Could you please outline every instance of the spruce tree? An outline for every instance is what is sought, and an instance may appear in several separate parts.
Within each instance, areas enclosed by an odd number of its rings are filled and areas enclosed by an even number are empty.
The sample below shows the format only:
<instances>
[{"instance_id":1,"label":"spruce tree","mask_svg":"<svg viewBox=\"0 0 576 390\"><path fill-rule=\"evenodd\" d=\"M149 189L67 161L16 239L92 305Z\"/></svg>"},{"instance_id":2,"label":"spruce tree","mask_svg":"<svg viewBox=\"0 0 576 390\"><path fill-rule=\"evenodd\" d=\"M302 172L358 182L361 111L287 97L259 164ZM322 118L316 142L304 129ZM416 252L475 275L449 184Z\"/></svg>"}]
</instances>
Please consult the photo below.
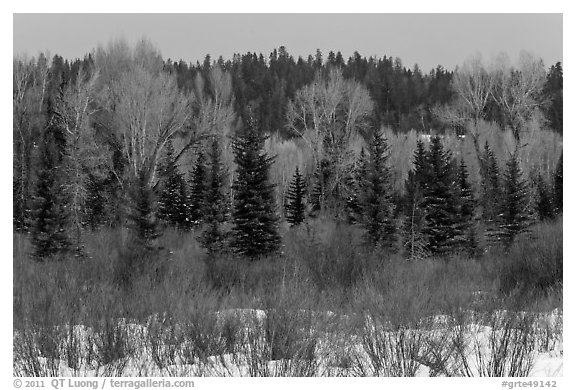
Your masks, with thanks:
<instances>
[{"instance_id":1,"label":"spruce tree","mask_svg":"<svg viewBox=\"0 0 576 390\"><path fill-rule=\"evenodd\" d=\"M543 221L550 220L554 218L554 203L553 194L550 190L548 185L540 173L539 172L535 180L536 192L536 210L539 220Z\"/></svg>"},{"instance_id":2,"label":"spruce tree","mask_svg":"<svg viewBox=\"0 0 576 390\"><path fill-rule=\"evenodd\" d=\"M360 194L360 207L362 214L361 220L366 232L366 241L372 246L380 246L389 249L393 249L396 244L396 231L395 222L393 217L392 190L390 183L390 169L388 165L389 152L387 142L383 135L379 132L375 132L369 146L369 153L366 163L366 172L362 179L362 190Z\"/></svg>"},{"instance_id":3,"label":"spruce tree","mask_svg":"<svg viewBox=\"0 0 576 390\"><path fill-rule=\"evenodd\" d=\"M130 205L128 214L129 224L128 226L132 234L132 239L145 249L156 249L156 239L161 235L158 222L157 215L155 194L147 180L145 169L142 169L138 176L131 181L129 193Z\"/></svg>"},{"instance_id":4,"label":"spruce tree","mask_svg":"<svg viewBox=\"0 0 576 390\"><path fill-rule=\"evenodd\" d=\"M428 173L429 169L426 157L427 153L423 142L419 140L413 158L413 167L408 173L408 177L405 182L405 191L402 204L403 206L404 220L402 226L403 245L406 255L409 259L416 260L424 258L428 255L426 240L423 230L426 222L425 219L426 212L424 208L424 193L428 180Z\"/></svg>"},{"instance_id":5,"label":"spruce tree","mask_svg":"<svg viewBox=\"0 0 576 390\"><path fill-rule=\"evenodd\" d=\"M497 219L498 229L494 235L496 239L503 243L506 247L510 246L518 235L529 230L531 221L529 211L529 198L527 181L523 177L519 164L517 151L515 151L508 160L506 164L506 170L504 175L503 198L501 205L500 213Z\"/></svg>"},{"instance_id":6,"label":"spruce tree","mask_svg":"<svg viewBox=\"0 0 576 390\"><path fill-rule=\"evenodd\" d=\"M225 182L227 175L226 170L221 160L221 153L220 142L217 137L213 137L208 155L208 185L205 192L205 198L201 204L203 205L202 212L204 217L205 227L201 237L201 243L207 250L209 254L214 254L223 251L225 248L227 236L223 230L223 224L227 218L228 210L225 192Z\"/></svg>"},{"instance_id":7,"label":"spruce tree","mask_svg":"<svg viewBox=\"0 0 576 390\"><path fill-rule=\"evenodd\" d=\"M66 229L68 225L65 198L61 186L58 162L58 152L52 132L48 131L42 136L39 152L40 169L37 178L35 191L32 199L31 216L31 240L34 249L32 255L35 259L42 261L48 257L67 252L70 247L70 241Z\"/></svg>"},{"instance_id":8,"label":"spruce tree","mask_svg":"<svg viewBox=\"0 0 576 390\"><path fill-rule=\"evenodd\" d=\"M363 191L364 187L364 178L366 177L367 167L367 160L364 147L362 147L358 158L356 162L352 178L353 183L350 187L354 190L347 200L348 220L349 223L357 223L361 221L362 213L360 206L360 195Z\"/></svg>"},{"instance_id":9,"label":"spruce tree","mask_svg":"<svg viewBox=\"0 0 576 390\"><path fill-rule=\"evenodd\" d=\"M87 185L86 214L85 220L90 229L95 230L103 224L105 220L105 211L106 199L105 194L106 192L104 180L99 180L93 173L88 173Z\"/></svg>"},{"instance_id":10,"label":"spruce tree","mask_svg":"<svg viewBox=\"0 0 576 390\"><path fill-rule=\"evenodd\" d=\"M488 224L492 224L497 218L501 207L500 203L502 199L502 188L499 168L497 158L486 140L484 148L484 152L481 159L481 167L480 171L481 177L481 192L480 201L482 208L482 217Z\"/></svg>"},{"instance_id":11,"label":"spruce tree","mask_svg":"<svg viewBox=\"0 0 576 390\"><path fill-rule=\"evenodd\" d=\"M554 175L554 206L556 214L561 214L563 211L563 155L562 153L558 161Z\"/></svg>"},{"instance_id":12,"label":"spruce tree","mask_svg":"<svg viewBox=\"0 0 576 390\"><path fill-rule=\"evenodd\" d=\"M426 184L423 191L424 198L423 205L426 211L425 218L426 222L423 231L427 238L427 248L433 254L444 254L453 250L457 243L457 238L460 233L458 226L458 190L456 186L456 167L451 153L444 150L440 137L436 136L431 139L430 149L427 154L428 172Z\"/></svg>"},{"instance_id":13,"label":"spruce tree","mask_svg":"<svg viewBox=\"0 0 576 390\"><path fill-rule=\"evenodd\" d=\"M167 224L172 226L181 228L185 226L187 212L186 207L186 199L183 175L179 172L174 160L174 150L171 142L169 141L166 148L166 156L161 171L161 189L158 202L158 217Z\"/></svg>"},{"instance_id":14,"label":"spruce tree","mask_svg":"<svg viewBox=\"0 0 576 390\"><path fill-rule=\"evenodd\" d=\"M188 207L188 214L187 218L190 226L194 228L198 226L204 222L205 199L207 188L206 182L207 180L207 174L205 165L205 157L204 153L200 152L197 158L190 176L189 184Z\"/></svg>"},{"instance_id":15,"label":"spruce tree","mask_svg":"<svg viewBox=\"0 0 576 390\"><path fill-rule=\"evenodd\" d=\"M305 191L305 182L302 175L300 174L299 167L297 166L292 180L289 186L286 198L286 219L292 226L301 224L305 219L305 205L304 201Z\"/></svg>"},{"instance_id":16,"label":"spruce tree","mask_svg":"<svg viewBox=\"0 0 576 390\"><path fill-rule=\"evenodd\" d=\"M233 145L237 168L235 180L233 184L234 196L233 223L234 221L232 246L239 254L253 259L276 251L280 248L281 240L278 230L278 217L276 213L275 197L274 195L275 185L269 182L269 171L274 159L262 151L264 145L265 137L260 135L253 121L250 122L246 133L234 140Z\"/></svg>"},{"instance_id":17,"label":"spruce tree","mask_svg":"<svg viewBox=\"0 0 576 390\"><path fill-rule=\"evenodd\" d=\"M461 245L468 254L469 256L473 257L477 256L479 252L478 243L476 235L476 229L474 220L475 216L475 201L471 186L468 180L468 172L463 158L461 158L457 173L457 181L459 193L459 212L460 222L459 230Z\"/></svg>"}]
</instances>

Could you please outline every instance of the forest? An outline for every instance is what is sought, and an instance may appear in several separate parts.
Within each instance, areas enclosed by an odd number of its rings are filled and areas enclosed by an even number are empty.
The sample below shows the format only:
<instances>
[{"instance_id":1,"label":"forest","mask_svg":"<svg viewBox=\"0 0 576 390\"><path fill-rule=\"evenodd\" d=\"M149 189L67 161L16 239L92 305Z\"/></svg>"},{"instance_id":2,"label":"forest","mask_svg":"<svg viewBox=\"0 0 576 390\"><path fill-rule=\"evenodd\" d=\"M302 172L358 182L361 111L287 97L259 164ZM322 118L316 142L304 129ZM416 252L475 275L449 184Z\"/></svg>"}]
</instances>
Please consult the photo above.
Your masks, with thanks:
<instances>
[{"instance_id":1,"label":"forest","mask_svg":"<svg viewBox=\"0 0 576 390\"><path fill-rule=\"evenodd\" d=\"M563 74L561 61L547 69L540 58L523 51L514 62L503 54L487 62L478 54L451 71L439 65L426 74L416 65L408 69L398 57L379 58L318 52L295 60L283 45L267 54L248 53L194 63L166 59L145 39L132 46L119 39L74 60L44 53L34 58L13 57L14 374L28 376L104 375L397 376L556 376L562 369L562 247L563 169L562 160Z\"/></svg>"}]
</instances>

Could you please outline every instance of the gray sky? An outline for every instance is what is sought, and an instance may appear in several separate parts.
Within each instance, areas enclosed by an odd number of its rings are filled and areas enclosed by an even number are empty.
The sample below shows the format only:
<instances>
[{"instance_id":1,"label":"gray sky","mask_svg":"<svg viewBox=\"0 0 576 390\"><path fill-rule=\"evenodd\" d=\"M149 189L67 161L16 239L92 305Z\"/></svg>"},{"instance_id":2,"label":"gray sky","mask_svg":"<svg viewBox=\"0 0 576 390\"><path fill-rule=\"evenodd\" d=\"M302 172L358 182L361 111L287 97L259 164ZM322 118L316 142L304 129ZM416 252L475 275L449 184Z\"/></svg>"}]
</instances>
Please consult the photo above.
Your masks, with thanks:
<instances>
[{"instance_id":1,"label":"gray sky","mask_svg":"<svg viewBox=\"0 0 576 390\"><path fill-rule=\"evenodd\" d=\"M124 38L130 42L145 37L158 47L164 58L181 59L194 62L203 59L208 52L215 60L220 54L227 60L235 53L261 52L266 56L276 47L284 45L295 58L312 54L320 47L326 59L329 50L341 51L346 59L356 50L363 55L389 56L400 57L405 66L411 67L416 63L426 72L439 64L451 69L479 51L487 60L501 52L506 52L513 60L521 50L526 50L542 58L547 67L562 59L562 14L556 14L14 14L14 54L26 54L34 56L43 50L69 58L81 57L100 44L106 44L110 39Z\"/></svg>"}]
</instances>

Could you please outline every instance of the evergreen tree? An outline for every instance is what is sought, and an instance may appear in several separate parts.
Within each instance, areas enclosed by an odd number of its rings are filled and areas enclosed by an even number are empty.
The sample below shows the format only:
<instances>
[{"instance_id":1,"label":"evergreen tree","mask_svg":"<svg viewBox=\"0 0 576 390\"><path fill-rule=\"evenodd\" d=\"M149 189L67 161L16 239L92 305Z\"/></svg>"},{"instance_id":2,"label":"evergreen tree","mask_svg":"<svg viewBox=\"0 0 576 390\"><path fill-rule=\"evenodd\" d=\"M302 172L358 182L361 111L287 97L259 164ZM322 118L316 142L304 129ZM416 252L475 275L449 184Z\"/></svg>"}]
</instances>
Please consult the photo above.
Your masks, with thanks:
<instances>
[{"instance_id":1,"label":"evergreen tree","mask_svg":"<svg viewBox=\"0 0 576 390\"><path fill-rule=\"evenodd\" d=\"M161 174L161 178L162 184L158 204L158 217L164 221L169 225L181 228L183 228L186 222L186 196L183 175L179 173L174 160L174 150L171 142L169 141L166 148L166 155Z\"/></svg>"},{"instance_id":2,"label":"evergreen tree","mask_svg":"<svg viewBox=\"0 0 576 390\"><path fill-rule=\"evenodd\" d=\"M207 188L206 182L207 176L206 168L204 164L204 153L200 152L198 156L192 172L189 184L188 209L188 219L190 227L197 227L204 221L205 199Z\"/></svg>"},{"instance_id":3,"label":"evergreen tree","mask_svg":"<svg viewBox=\"0 0 576 390\"><path fill-rule=\"evenodd\" d=\"M458 190L456 186L456 167L451 153L444 150L440 137L436 136L432 138L430 148L427 154L428 171L427 180L423 192L424 197L423 206L426 211L425 218L426 222L423 231L427 238L427 248L433 254L444 254L454 249L457 243L457 237L461 234L458 224Z\"/></svg>"},{"instance_id":4,"label":"evergreen tree","mask_svg":"<svg viewBox=\"0 0 576 390\"><path fill-rule=\"evenodd\" d=\"M504 175L503 200L500 213L497 219L498 229L493 236L507 247L512 244L517 236L522 233L528 231L530 225L528 184L524 178L519 165L517 151L515 151L508 160L506 164L506 170Z\"/></svg>"},{"instance_id":5,"label":"evergreen tree","mask_svg":"<svg viewBox=\"0 0 576 390\"><path fill-rule=\"evenodd\" d=\"M561 214L563 210L563 156L562 153L557 164L554 176L554 206L556 214Z\"/></svg>"},{"instance_id":6,"label":"evergreen tree","mask_svg":"<svg viewBox=\"0 0 576 390\"><path fill-rule=\"evenodd\" d=\"M292 226L301 224L305 219L305 204L304 198L306 189L305 186L306 185L302 175L300 174L299 167L297 166L292 180L290 183L286 198L286 219Z\"/></svg>"},{"instance_id":7,"label":"evergreen tree","mask_svg":"<svg viewBox=\"0 0 576 390\"><path fill-rule=\"evenodd\" d=\"M462 246L471 257L475 257L479 252L478 243L476 235L476 230L474 221L475 215L475 201L471 186L468 180L468 172L463 158L461 158L457 174L457 181L459 193L459 209L461 242Z\"/></svg>"},{"instance_id":8,"label":"evergreen tree","mask_svg":"<svg viewBox=\"0 0 576 390\"><path fill-rule=\"evenodd\" d=\"M325 159L321 159L317 164L316 168L313 175L313 186L310 197L313 215L317 216L323 212L326 208L327 194L326 187L330 176L329 169L329 162Z\"/></svg>"},{"instance_id":9,"label":"evergreen tree","mask_svg":"<svg viewBox=\"0 0 576 390\"><path fill-rule=\"evenodd\" d=\"M278 217L276 213L275 197L274 195L275 185L269 182L269 171L274 159L262 152L265 137L258 134L258 130L252 119L245 134L235 139L233 145L237 170L233 188L235 192L234 201L233 219L234 223L232 244L235 250L242 255L253 258L272 253L280 249L281 239L278 230Z\"/></svg>"},{"instance_id":10,"label":"evergreen tree","mask_svg":"<svg viewBox=\"0 0 576 390\"><path fill-rule=\"evenodd\" d=\"M396 229L393 214L393 205L391 200L392 190L390 183L390 169L388 165L389 152L387 142L383 135L379 132L375 132L369 146L369 155L367 159L365 176L362 179L363 186L360 196L360 208L362 212L362 223L366 231L366 239L369 244L373 246L381 246L392 250L396 244Z\"/></svg>"},{"instance_id":11,"label":"evergreen tree","mask_svg":"<svg viewBox=\"0 0 576 390\"><path fill-rule=\"evenodd\" d=\"M148 183L145 171L143 168L138 176L130 182L129 198L131 202L128 213L129 227L131 231L133 241L144 249L156 249L156 240L161 234L159 230L158 221L156 214L156 201L154 192Z\"/></svg>"},{"instance_id":12,"label":"evergreen tree","mask_svg":"<svg viewBox=\"0 0 576 390\"><path fill-rule=\"evenodd\" d=\"M502 198L502 194L500 172L497 159L494 153L486 140L484 148L484 152L481 159L481 167L480 171L481 177L481 192L480 201L482 208L482 218L489 224L493 223L498 216L501 207L500 203Z\"/></svg>"},{"instance_id":13,"label":"evergreen tree","mask_svg":"<svg viewBox=\"0 0 576 390\"><path fill-rule=\"evenodd\" d=\"M88 172L86 207L86 222L89 227L94 230L101 226L105 220L105 209L106 201L105 192L106 194L105 182L96 178L94 174Z\"/></svg>"},{"instance_id":14,"label":"evergreen tree","mask_svg":"<svg viewBox=\"0 0 576 390\"><path fill-rule=\"evenodd\" d=\"M217 137L214 137L211 143L211 147L208 156L209 163L208 172L208 186L205 193L205 198L202 203L204 206L202 211L206 228L202 234L201 240L202 244L207 250L209 254L221 252L225 247L226 235L222 228L223 223L227 220L227 208L226 197L224 187L227 174L226 170L221 160L221 152L220 143Z\"/></svg>"},{"instance_id":15,"label":"evergreen tree","mask_svg":"<svg viewBox=\"0 0 576 390\"><path fill-rule=\"evenodd\" d=\"M405 192L403 202L404 221L402 225L403 245L406 254L409 259L415 260L427 257L428 253L426 246L426 238L423 231L426 222L425 219L426 211L424 208L424 193L428 180L428 173L429 169L426 157L427 153L423 142L419 140L417 146L413 159L413 167L408 173L408 177L405 183Z\"/></svg>"},{"instance_id":16,"label":"evergreen tree","mask_svg":"<svg viewBox=\"0 0 576 390\"><path fill-rule=\"evenodd\" d=\"M40 169L38 173L35 192L32 199L31 222L31 238L34 249L32 256L41 262L47 257L66 252L70 246L70 241L66 231L68 223L67 218L67 212L64 200L64 196L59 178L58 154L52 132L47 131L42 138L39 150Z\"/></svg>"},{"instance_id":17,"label":"evergreen tree","mask_svg":"<svg viewBox=\"0 0 576 390\"><path fill-rule=\"evenodd\" d=\"M540 173L539 173L535 180L537 196L536 203L536 210L539 220L543 221L550 220L554 218L554 203L553 194L550 190L548 185Z\"/></svg>"},{"instance_id":18,"label":"evergreen tree","mask_svg":"<svg viewBox=\"0 0 576 390\"><path fill-rule=\"evenodd\" d=\"M352 179L353 183L350 187L354 190L347 200L348 219L349 223L355 223L360 222L362 214L360 203L360 195L364 189L364 178L366 177L367 167L367 163L366 154L364 148L362 147L354 169Z\"/></svg>"}]
</instances>

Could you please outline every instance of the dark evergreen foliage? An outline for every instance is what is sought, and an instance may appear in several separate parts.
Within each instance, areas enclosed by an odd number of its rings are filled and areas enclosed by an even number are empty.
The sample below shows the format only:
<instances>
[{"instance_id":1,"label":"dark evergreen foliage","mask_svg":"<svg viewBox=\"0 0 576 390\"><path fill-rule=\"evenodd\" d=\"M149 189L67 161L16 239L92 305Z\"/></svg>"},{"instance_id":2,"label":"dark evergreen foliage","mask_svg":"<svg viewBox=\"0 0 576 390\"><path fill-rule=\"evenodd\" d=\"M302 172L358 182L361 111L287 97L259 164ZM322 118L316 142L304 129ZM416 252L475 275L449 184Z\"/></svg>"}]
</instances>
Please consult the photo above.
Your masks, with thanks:
<instances>
[{"instance_id":1,"label":"dark evergreen foliage","mask_svg":"<svg viewBox=\"0 0 576 390\"><path fill-rule=\"evenodd\" d=\"M167 142L166 154L160 177L161 184L161 188L158 201L158 217L163 220L166 224L180 228L185 228L187 215L187 204L185 184L183 176L179 171L174 159L174 150L171 142Z\"/></svg>"},{"instance_id":2,"label":"dark evergreen foliage","mask_svg":"<svg viewBox=\"0 0 576 390\"><path fill-rule=\"evenodd\" d=\"M423 207L426 211L425 219L426 223L422 231L425 235L427 240L427 249L435 255L448 253L456 248L458 236L462 234L459 228L458 213L459 195L456 183L456 165L452 157L451 152L444 150L440 137L436 136L432 138L426 161L428 165L427 180L423 190Z\"/></svg>"},{"instance_id":3,"label":"dark evergreen foliage","mask_svg":"<svg viewBox=\"0 0 576 390\"><path fill-rule=\"evenodd\" d=\"M275 197L274 193L275 185L270 183L269 176L269 171L274 159L262 151L265 138L260 135L254 122L252 120L245 133L235 139L233 145L237 169L233 187L234 193L233 226L233 239L232 244L237 253L250 258L254 258L275 252L280 248L281 240L278 231L278 217L276 213Z\"/></svg>"},{"instance_id":4,"label":"dark evergreen foliage","mask_svg":"<svg viewBox=\"0 0 576 390\"><path fill-rule=\"evenodd\" d=\"M88 173L87 188L86 211L86 224L93 230L97 229L105 223L106 215L106 182L103 180L99 180L93 173Z\"/></svg>"},{"instance_id":5,"label":"dark evergreen foliage","mask_svg":"<svg viewBox=\"0 0 576 390\"><path fill-rule=\"evenodd\" d=\"M227 172L221 160L221 151L220 142L216 136L212 140L210 149L208 153L208 185L205 194L202 211L206 227L202 234L201 240L202 244L210 254L214 254L223 251L226 245L227 236L223 229L223 223L227 220L228 210L225 192L225 181L227 176Z\"/></svg>"},{"instance_id":6,"label":"dark evergreen foliage","mask_svg":"<svg viewBox=\"0 0 576 390\"><path fill-rule=\"evenodd\" d=\"M290 183L286 197L286 203L285 207L286 211L286 219L291 226L302 224L305 219L305 198L306 184L303 177L300 172L297 166L292 180Z\"/></svg>"},{"instance_id":7,"label":"dark evergreen foliage","mask_svg":"<svg viewBox=\"0 0 576 390\"><path fill-rule=\"evenodd\" d=\"M128 215L130 229L133 241L137 242L142 248L149 249L154 249L157 245L157 239L161 234L156 213L156 197L154 191L148 183L145 170L146 169L142 169L138 176L131 181L130 185L129 196L130 202Z\"/></svg>"},{"instance_id":8,"label":"dark evergreen foliage","mask_svg":"<svg viewBox=\"0 0 576 390\"><path fill-rule=\"evenodd\" d=\"M556 214L561 214L563 210L563 156L562 153L558 161L554 175L554 206Z\"/></svg>"},{"instance_id":9,"label":"dark evergreen foliage","mask_svg":"<svg viewBox=\"0 0 576 390\"><path fill-rule=\"evenodd\" d=\"M42 262L45 258L59 254L63 254L70 249L70 241L66 231L68 223L66 207L58 170L58 153L53 133L48 131L43 135L39 150L40 168L32 201L31 220L31 239L34 250L32 256Z\"/></svg>"},{"instance_id":10,"label":"dark evergreen foliage","mask_svg":"<svg viewBox=\"0 0 576 390\"><path fill-rule=\"evenodd\" d=\"M417 146L413 159L413 167L408 173L408 177L405 183L405 192L402 204L403 208L404 218L402 229L403 243L404 250L408 258L413 259L421 259L428 255L425 238L423 231L426 221L425 219L426 211L424 207L424 191L428 182L428 168L426 157L427 153L423 142L419 140Z\"/></svg>"},{"instance_id":11,"label":"dark evergreen foliage","mask_svg":"<svg viewBox=\"0 0 576 390\"><path fill-rule=\"evenodd\" d=\"M190 227L198 227L204 220L205 200L207 188L207 170L205 166L205 157L204 153L200 152L196 160L195 164L191 173L191 177L189 181L188 210L188 222Z\"/></svg>"},{"instance_id":12,"label":"dark evergreen foliage","mask_svg":"<svg viewBox=\"0 0 576 390\"><path fill-rule=\"evenodd\" d=\"M540 173L535 179L536 183L536 193L537 197L536 202L536 210L539 220L545 221L553 219L555 215L554 210L554 203L553 194L548 184L544 179Z\"/></svg>"},{"instance_id":13,"label":"dark evergreen foliage","mask_svg":"<svg viewBox=\"0 0 576 390\"><path fill-rule=\"evenodd\" d=\"M389 152L387 142L383 135L379 132L375 132L369 145L369 154L366 160L365 176L363 176L359 202L362 215L361 222L366 231L366 241L372 246L380 246L389 249L394 249L396 245L396 228L393 216L392 189L390 182L390 169L388 165Z\"/></svg>"},{"instance_id":14,"label":"dark evergreen foliage","mask_svg":"<svg viewBox=\"0 0 576 390\"><path fill-rule=\"evenodd\" d=\"M484 151L481 157L481 168L480 170L481 184L480 203L482 207L482 218L489 224L493 223L497 218L501 208L502 193L500 173L497 158L487 142L485 142Z\"/></svg>"},{"instance_id":15,"label":"dark evergreen foliage","mask_svg":"<svg viewBox=\"0 0 576 390\"><path fill-rule=\"evenodd\" d=\"M498 229L493 235L496 239L508 247L512 244L518 235L529 230L531 219L529 207L529 201L528 184L524 177L519 165L517 150L510 157L506 164L506 169L503 182L503 199L500 213L497 219Z\"/></svg>"},{"instance_id":16,"label":"dark evergreen foliage","mask_svg":"<svg viewBox=\"0 0 576 390\"><path fill-rule=\"evenodd\" d=\"M459 194L459 210L460 224L459 228L461 236L460 239L462 248L472 257L479 255L479 245L477 237L475 218L475 201L471 186L468 180L468 172L463 158L461 158L457 173L457 179Z\"/></svg>"}]
</instances>

